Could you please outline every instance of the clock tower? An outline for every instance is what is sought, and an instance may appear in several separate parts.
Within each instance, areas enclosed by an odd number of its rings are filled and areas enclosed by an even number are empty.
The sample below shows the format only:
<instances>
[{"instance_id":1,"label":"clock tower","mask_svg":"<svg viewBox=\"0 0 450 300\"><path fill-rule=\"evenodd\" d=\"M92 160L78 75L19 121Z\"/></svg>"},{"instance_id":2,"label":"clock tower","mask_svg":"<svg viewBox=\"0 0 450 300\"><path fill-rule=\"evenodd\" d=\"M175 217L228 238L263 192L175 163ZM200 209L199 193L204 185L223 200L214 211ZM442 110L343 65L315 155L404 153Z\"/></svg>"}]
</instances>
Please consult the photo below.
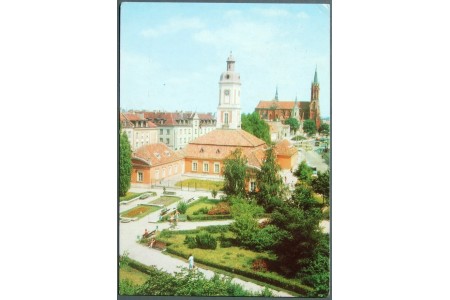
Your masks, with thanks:
<instances>
[{"instance_id":1,"label":"clock tower","mask_svg":"<svg viewBox=\"0 0 450 300\"><path fill-rule=\"evenodd\" d=\"M241 119L240 96L240 88L241 86L239 73L235 73L235 60L230 51L230 54L227 60L227 70L221 74L219 84L219 102L217 112L217 128L222 129L241 129Z\"/></svg>"}]
</instances>

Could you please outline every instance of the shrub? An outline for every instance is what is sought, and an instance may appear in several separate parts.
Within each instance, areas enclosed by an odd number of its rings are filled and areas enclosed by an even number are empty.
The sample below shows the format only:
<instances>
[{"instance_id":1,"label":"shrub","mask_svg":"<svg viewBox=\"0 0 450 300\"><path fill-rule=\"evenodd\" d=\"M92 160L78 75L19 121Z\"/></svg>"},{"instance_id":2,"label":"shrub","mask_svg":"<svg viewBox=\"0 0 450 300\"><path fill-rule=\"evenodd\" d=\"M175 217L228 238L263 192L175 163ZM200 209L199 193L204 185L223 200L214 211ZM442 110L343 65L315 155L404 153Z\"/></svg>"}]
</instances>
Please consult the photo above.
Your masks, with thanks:
<instances>
[{"instance_id":1,"label":"shrub","mask_svg":"<svg viewBox=\"0 0 450 300\"><path fill-rule=\"evenodd\" d=\"M209 210L207 207L203 207L199 209L194 212L193 211L193 215L207 214Z\"/></svg>"},{"instance_id":2,"label":"shrub","mask_svg":"<svg viewBox=\"0 0 450 300\"><path fill-rule=\"evenodd\" d=\"M230 219L233 217L230 215L187 215L187 220L192 221L198 221L213 220L217 220Z\"/></svg>"},{"instance_id":3,"label":"shrub","mask_svg":"<svg viewBox=\"0 0 450 300\"><path fill-rule=\"evenodd\" d=\"M216 249L217 245L217 242L215 238L210 234L205 232L201 232L200 234L196 235L195 239L196 241L196 247L203 249Z\"/></svg>"},{"instance_id":4,"label":"shrub","mask_svg":"<svg viewBox=\"0 0 450 300\"><path fill-rule=\"evenodd\" d=\"M188 207L188 206L185 202L181 201L177 206L177 210L178 210L180 214L185 214Z\"/></svg>"},{"instance_id":5,"label":"shrub","mask_svg":"<svg viewBox=\"0 0 450 300\"><path fill-rule=\"evenodd\" d=\"M227 248L233 246L233 244L232 239L228 238L227 239L223 233L222 233L220 237L220 247L223 248ZM228 251L227 254L229 254Z\"/></svg>"},{"instance_id":6,"label":"shrub","mask_svg":"<svg viewBox=\"0 0 450 300\"><path fill-rule=\"evenodd\" d=\"M266 272L268 270L267 263L264 259L256 259L252 264L252 269L258 272Z\"/></svg>"},{"instance_id":7,"label":"shrub","mask_svg":"<svg viewBox=\"0 0 450 300\"><path fill-rule=\"evenodd\" d=\"M225 202L220 202L222 203L219 203L210 209L207 213L209 215L226 215L230 214L230 208L229 204Z\"/></svg>"},{"instance_id":8,"label":"shrub","mask_svg":"<svg viewBox=\"0 0 450 300\"><path fill-rule=\"evenodd\" d=\"M213 189L211 192L212 197L215 199L217 195L218 191L217 193L217 190Z\"/></svg>"},{"instance_id":9,"label":"shrub","mask_svg":"<svg viewBox=\"0 0 450 300\"><path fill-rule=\"evenodd\" d=\"M210 233L224 233L228 231L229 229L229 225L213 225L211 226L204 227L200 228L203 229Z\"/></svg>"},{"instance_id":10,"label":"shrub","mask_svg":"<svg viewBox=\"0 0 450 300\"><path fill-rule=\"evenodd\" d=\"M192 249L197 247L197 243L196 238L195 238L191 236L186 236L186 237L183 243L187 245L188 248Z\"/></svg>"}]
</instances>

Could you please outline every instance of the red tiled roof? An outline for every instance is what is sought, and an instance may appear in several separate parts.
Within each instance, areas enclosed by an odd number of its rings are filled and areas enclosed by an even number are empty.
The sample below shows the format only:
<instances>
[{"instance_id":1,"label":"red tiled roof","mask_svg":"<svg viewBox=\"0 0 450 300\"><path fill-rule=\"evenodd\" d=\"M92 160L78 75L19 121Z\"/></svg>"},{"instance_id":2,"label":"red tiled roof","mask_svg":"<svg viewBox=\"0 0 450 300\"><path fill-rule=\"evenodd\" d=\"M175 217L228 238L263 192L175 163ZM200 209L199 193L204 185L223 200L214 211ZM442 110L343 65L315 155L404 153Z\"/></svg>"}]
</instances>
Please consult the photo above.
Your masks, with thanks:
<instances>
[{"instance_id":1,"label":"red tiled roof","mask_svg":"<svg viewBox=\"0 0 450 300\"><path fill-rule=\"evenodd\" d=\"M125 113L124 115L129 121L133 121L144 120L146 119L140 117L138 114L130 113Z\"/></svg>"},{"instance_id":2,"label":"red tiled roof","mask_svg":"<svg viewBox=\"0 0 450 300\"><path fill-rule=\"evenodd\" d=\"M147 126L150 128L155 128L158 126L156 125L152 122L151 121L147 121Z\"/></svg>"},{"instance_id":3,"label":"red tiled roof","mask_svg":"<svg viewBox=\"0 0 450 300\"><path fill-rule=\"evenodd\" d=\"M256 109L273 109L271 108L280 109L293 109L295 104L295 101L277 101L271 100L273 101L260 101L257 106ZM304 101L298 101L298 105L301 109L305 109L309 110L309 106L310 102Z\"/></svg>"},{"instance_id":4,"label":"red tiled roof","mask_svg":"<svg viewBox=\"0 0 450 300\"><path fill-rule=\"evenodd\" d=\"M234 130L220 129L216 129L212 131L191 141L190 144L196 145L218 145L222 146L243 147L254 147L266 144L264 141L243 130L239 129Z\"/></svg>"},{"instance_id":5,"label":"red tiled roof","mask_svg":"<svg viewBox=\"0 0 450 300\"><path fill-rule=\"evenodd\" d=\"M139 158L144 160L148 162L151 166L155 166L173 162L179 160L183 158L180 154L172 150L162 143L157 143L155 144L151 144L143 146L139 148L133 153L133 157Z\"/></svg>"},{"instance_id":6,"label":"red tiled roof","mask_svg":"<svg viewBox=\"0 0 450 300\"><path fill-rule=\"evenodd\" d=\"M207 134L200 137L190 142L184 150L185 156L186 157L198 159L223 160L227 158L231 153L238 148L241 148L244 155L248 160L248 165L259 168L264 157L264 150L266 146L265 142L245 131L240 129L234 130L220 129L216 129Z\"/></svg>"},{"instance_id":7,"label":"red tiled roof","mask_svg":"<svg viewBox=\"0 0 450 300\"><path fill-rule=\"evenodd\" d=\"M177 120L191 120L194 116L195 113L191 112L144 112L144 117L150 120L157 125L171 126L178 125L189 125L187 124L181 124L177 123ZM203 113L199 113L198 116L200 120L214 120L214 116L210 113L206 114ZM163 124L160 124L161 119L163 122Z\"/></svg>"},{"instance_id":8,"label":"red tiled roof","mask_svg":"<svg viewBox=\"0 0 450 300\"><path fill-rule=\"evenodd\" d=\"M275 151L277 155L280 155L291 156L297 153L298 151L296 147L290 143L287 139L283 139L275 145Z\"/></svg>"}]
</instances>

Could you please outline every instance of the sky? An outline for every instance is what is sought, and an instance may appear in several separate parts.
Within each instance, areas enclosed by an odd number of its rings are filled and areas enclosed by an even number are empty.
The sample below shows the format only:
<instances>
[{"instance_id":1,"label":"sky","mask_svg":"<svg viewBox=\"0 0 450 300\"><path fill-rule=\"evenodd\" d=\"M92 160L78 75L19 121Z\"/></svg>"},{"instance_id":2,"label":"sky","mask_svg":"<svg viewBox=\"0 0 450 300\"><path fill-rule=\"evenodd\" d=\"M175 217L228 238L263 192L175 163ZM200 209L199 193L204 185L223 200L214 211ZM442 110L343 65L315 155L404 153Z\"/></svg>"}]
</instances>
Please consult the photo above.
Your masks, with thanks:
<instances>
[{"instance_id":1,"label":"sky","mask_svg":"<svg viewBox=\"0 0 450 300\"><path fill-rule=\"evenodd\" d=\"M235 69L241 76L241 113L252 113L260 100L273 100L277 86L279 100L293 100L297 97L299 101L310 101L311 86L316 66L320 85L320 108L322 117L330 117L330 10L327 4L283 4L197 3L139 3L127 2L121 4L120 37L120 106L124 109L136 109L177 111L217 112L219 89L218 83L221 73L226 70L226 61L231 51L236 61Z\"/></svg>"}]
</instances>

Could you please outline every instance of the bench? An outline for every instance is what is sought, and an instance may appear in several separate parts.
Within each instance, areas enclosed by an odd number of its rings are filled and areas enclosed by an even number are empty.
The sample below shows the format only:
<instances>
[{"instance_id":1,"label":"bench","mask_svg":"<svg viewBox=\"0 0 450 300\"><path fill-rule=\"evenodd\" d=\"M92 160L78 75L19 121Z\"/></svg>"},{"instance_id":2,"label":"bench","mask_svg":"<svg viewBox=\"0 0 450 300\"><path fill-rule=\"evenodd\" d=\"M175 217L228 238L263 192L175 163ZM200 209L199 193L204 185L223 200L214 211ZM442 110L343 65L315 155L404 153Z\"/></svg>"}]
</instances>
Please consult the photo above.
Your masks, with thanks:
<instances>
[{"instance_id":1,"label":"bench","mask_svg":"<svg viewBox=\"0 0 450 300\"><path fill-rule=\"evenodd\" d=\"M143 234L143 236L141 237L146 238L150 237L156 233L156 230L153 230L153 231L146 233L148 234Z\"/></svg>"},{"instance_id":2,"label":"bench","mask_svg":"<svg viewBox=\"0 0 450 300\"><path fill-rule=\"evenodd\" d=\"M163 242L156 240L155 241L153 244L153 247L151 248L155 249L160 250L162 251L166 249L166 244ZM151 241L147 244L150 248Z\"/></svg>"}]
</instances>

